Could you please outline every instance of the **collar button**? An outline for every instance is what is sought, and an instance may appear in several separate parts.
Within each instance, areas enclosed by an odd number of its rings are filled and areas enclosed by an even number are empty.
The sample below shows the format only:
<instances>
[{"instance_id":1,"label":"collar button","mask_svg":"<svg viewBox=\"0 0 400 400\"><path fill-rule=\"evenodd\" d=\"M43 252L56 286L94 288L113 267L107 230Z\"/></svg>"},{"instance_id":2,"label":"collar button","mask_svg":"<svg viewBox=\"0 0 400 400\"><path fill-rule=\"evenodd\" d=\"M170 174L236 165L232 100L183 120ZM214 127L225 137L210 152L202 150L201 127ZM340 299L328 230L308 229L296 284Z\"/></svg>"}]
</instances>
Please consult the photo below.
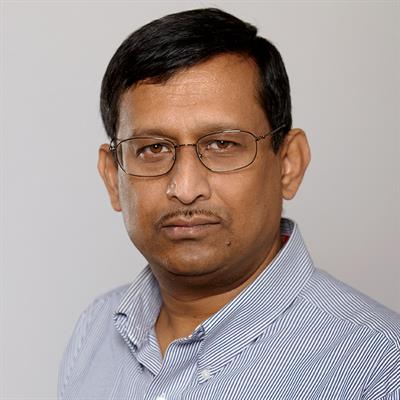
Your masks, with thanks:
<instances>
[{"instance_id":1,"label":"collar button","mask_svg":"<svg viewBox=\"0 0 400 400\"><path fill-rule=\"evenodd\" d=\"M200 374L201 374L201 377L206 381L210 379L211 378L211 374L209 369L205 368L207 369L203 369Z\"/></svg>"}]
</instances>

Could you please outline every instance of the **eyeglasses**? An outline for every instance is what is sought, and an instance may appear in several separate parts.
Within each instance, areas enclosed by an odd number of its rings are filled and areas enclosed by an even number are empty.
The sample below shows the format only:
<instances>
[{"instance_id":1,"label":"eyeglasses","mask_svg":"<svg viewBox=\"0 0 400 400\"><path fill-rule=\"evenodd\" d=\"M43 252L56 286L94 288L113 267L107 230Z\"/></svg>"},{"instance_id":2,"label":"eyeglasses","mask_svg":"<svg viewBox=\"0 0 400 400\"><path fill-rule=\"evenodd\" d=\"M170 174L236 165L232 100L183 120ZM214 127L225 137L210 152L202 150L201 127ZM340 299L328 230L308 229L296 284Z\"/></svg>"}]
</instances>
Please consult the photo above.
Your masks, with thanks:
<instances>
[{"instance_id":1,"label":"eyeglasses","mask_svg":"<svg viewBox=\"0 0 400 400\"><path fill-rule=\"evenodd\" d=\"M109 149L113 154L119 166L126 174L141 177L155 177L165 175L172 169L177 158L177 148L189 146L195 147L198 158L206 168L214 172L228 172L242 169L253 163L257 155L257 143L261 140L273 135L283 129L283 125L263 135L258 136L250 132L235 129L213 132L200 137L196 143L182 144L176 144L171 140L163 137L139 136L119 141L115 138L111 141Z\"/></svg>"}]
</instances>

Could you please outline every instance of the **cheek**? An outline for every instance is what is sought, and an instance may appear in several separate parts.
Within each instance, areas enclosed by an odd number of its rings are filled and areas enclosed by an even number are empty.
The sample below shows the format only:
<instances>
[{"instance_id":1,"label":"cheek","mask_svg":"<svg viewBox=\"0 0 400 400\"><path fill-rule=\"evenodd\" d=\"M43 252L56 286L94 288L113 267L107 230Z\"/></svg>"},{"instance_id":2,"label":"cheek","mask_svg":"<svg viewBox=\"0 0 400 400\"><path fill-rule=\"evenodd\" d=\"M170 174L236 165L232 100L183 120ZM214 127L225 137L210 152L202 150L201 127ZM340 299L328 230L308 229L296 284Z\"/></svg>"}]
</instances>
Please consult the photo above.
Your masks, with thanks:
<instances>
[{"instance_id":1,"label":"cheek","mask_svg":"<svg viewBox=\"0 0 400 400\"><path fill-rule=\"evenodd\" d=\"M227 199L235 208L252 210L251 209L270 205L278 199L280 199L280 179L276 169L266 168L254 168L254 170L246 170L236 176L232 176L215 184L215 190Z\"/></svg>"},{"instance_id":2,"label":"cheek","mask_svg":"<svg viewBox=\"0 0 400 400\"><path fill-rule=\"evenodd\" d=\"M130 237L135 242L146 236L147 229L149 226L149 221L151 221L151 217L157 208L157 203L156 199L160 199L160 192L152 185L124 174L124 176L120 176L119 183L119 189L122 211L125 225Z\"/></svg>"},{"instance_id":3,"label":"cheek","mask_svg":"<svg viewBox=\"0 0 400 400\"><path fill-rule=\"evenodd\" d=\"M276 168L261 168L259 166L256 168L242 171L236 175L228 176L218 182L214 182L214 186L216 194L231 211L233 215L233 221L237 221L238 226L242 228L244 224L251 229L254 226L259 226L265 224L271 218L276 218L278 213L280 215L282 202L280 188L280 177Z\"/></svg>"}]
</instances>

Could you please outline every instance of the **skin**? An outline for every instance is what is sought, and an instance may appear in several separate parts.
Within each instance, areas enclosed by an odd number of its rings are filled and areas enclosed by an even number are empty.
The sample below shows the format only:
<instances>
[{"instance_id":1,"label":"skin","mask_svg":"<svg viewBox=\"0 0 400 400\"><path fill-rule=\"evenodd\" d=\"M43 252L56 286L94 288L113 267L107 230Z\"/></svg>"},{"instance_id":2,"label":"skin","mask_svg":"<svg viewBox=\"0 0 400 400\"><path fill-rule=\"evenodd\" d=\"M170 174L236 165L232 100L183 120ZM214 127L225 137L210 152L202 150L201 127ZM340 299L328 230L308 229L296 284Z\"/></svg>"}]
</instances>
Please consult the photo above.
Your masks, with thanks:
<instances>
[{"instance_id":1,"label":"skin","mask_svg":"<svg viewBox=\"0 0 400 400\"><path fill-rule=\"evenodd\" d=\"M189 335L199 324L230 301L257 277L269 264L282 247L279 228L282 209L282 199L292 199L297 191L310 159L309 147L304 132L294 128L288 134L278 154L273 152L269 138L258 143L258 155L253 164L241 170L227 173L215 173L208 170L201 164L191 146L179 148L175 167L165 176L150 178L130 177L116 166L106 144L100 146L98 168L108 190L113 208L123 213L124 221L131 240L148 261L159 284L163 301L156 327L161 353L164 354L169 343L175 339ZM118 138L124 139L136 134L151 134L170 137L177 143L195 143L200 136L222 127L246 130L261 135L271 130L268 120L257 98L258 72L253 61L242 56L222 54L203 63L177 73L165 83L159 84L143 81L130 89L122 96ZM190 211L189 219L205 215L215 223L195 227L191 230L180 227L160 227L169 215L181 216Z\"/></svg>"}]
</instances>

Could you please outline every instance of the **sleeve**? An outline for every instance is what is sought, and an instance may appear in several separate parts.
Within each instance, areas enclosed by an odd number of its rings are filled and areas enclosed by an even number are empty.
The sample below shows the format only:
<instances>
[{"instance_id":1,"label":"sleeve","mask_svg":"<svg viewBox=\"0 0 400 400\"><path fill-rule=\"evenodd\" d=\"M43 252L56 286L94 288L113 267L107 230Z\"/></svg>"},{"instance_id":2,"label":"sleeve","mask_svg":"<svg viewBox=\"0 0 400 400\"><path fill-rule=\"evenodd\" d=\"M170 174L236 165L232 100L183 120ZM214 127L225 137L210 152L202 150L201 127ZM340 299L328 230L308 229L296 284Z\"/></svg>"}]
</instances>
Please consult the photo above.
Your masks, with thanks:
<instances>
[{"instance_id":1,"label":"sleeve","mask_svg":"<svg viewBox=\"0 0 400 400\"><path fill-rule=\"evenodd\" d=\"M101 301L96 301L88 307L81 315L78 320L73 331L73 333L65 350L59 367L58 386L58 400L64 400L65 391L69 381L72 372L80 354L90 329L101 307Z\"/></svg>"},{"instance_id":2,"label":"sleeve","mask_svg":"<svg viewBox=\"0 0 400 400\"><path fill-rule=\"evenodd\" d=\"M395 346L393 345L388 348L388 351L383 356L380 363L379 363L371 377L372 378L368 389L363 397L366 400L400 400L400 350Z\"/></svg>"}]
</instances>

